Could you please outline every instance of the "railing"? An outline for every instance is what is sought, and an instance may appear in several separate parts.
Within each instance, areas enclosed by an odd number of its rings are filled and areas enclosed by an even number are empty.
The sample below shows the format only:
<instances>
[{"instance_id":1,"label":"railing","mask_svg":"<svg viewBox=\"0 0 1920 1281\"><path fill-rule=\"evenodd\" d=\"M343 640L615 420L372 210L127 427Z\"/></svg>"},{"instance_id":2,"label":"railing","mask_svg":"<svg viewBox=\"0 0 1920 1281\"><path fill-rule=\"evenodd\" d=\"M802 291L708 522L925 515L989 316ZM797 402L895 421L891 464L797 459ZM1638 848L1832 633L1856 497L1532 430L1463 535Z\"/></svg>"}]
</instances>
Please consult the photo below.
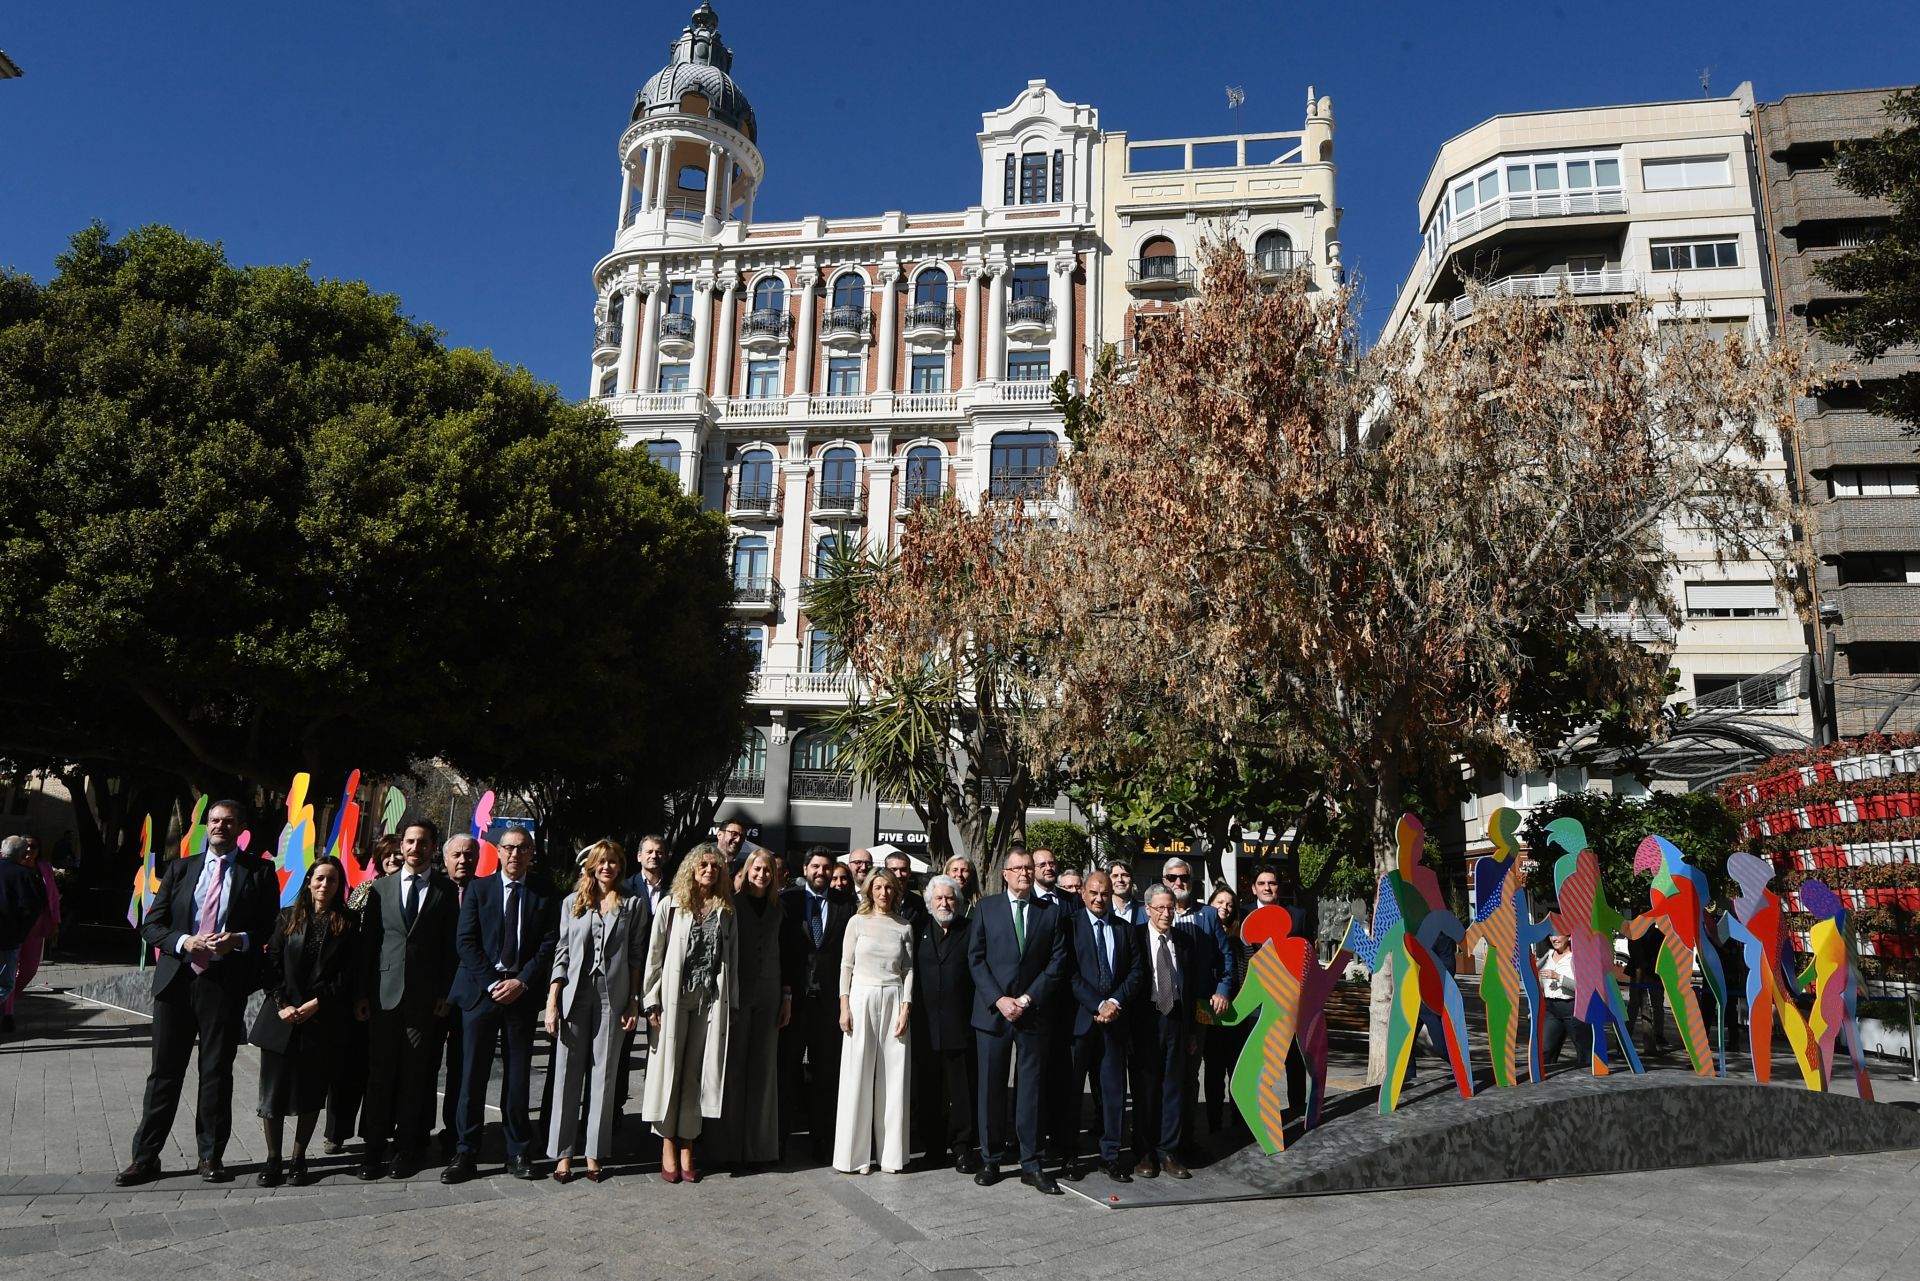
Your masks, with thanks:
<instances>
[{"instance_id":1,"label":"railing","mask_svg":"<svg viewBox=\"0 0 1920 1281\"><path fill-rule=\"evenodd\" d=\"M723 406L722 417L732 419L760 419L789 417L791 412L784 396L754 397L729 399Z\"/></svg>"},{"instance_id":2,"label":"railing","mask_svg":"<svg viewBox=\"0 0 1920 1281\"><path fill-rule=\"evenodd\" d=\"M668 217L689 220L699 220L705 218L705 199L674 196L656 203L655 209L665 209ZM644 211L638 205L629 210L626 221L627 225L632 225L638 221Z\"/></svg>"},{"instance_id":3,"label":"railing","mask_svg":"<svg viewBox=\"0 0 1920 1281\"><path fill-rule=\"evenodd\" d=\"M755 696L765 699L797 698L842 699L853 689L853 676L850 670L841 668L832 671L773 672L761 674L754 691Z\"/></svg>"},{"instance_id":4,"label":"railing","mask_svg":"<svg viewBox=\"0 0 1920 1281\"><path fill-rule=\"evenodd\" d=\"M737 773L728 775L724 787L724 795L738 797L763 797L765 793L765 774L741 774Z\"/></svg>"},{"instance_id":5,"label":"railing","mask_svg":"<svg viewBox=\"0 0 1920 1281\"><path fill-rule=\"evenodd\" d=\"M1310 264L1310 256L1306 251L1287 249L1272 249L1255 254L1255 265L1258 272L1269 275L1280 275L1307 268Z\"/></svg>"},{"instance_id":6,"label":"railing","mask_svg":"<svg viewBox=\"0 0 1920 1281\"><path fill-rule=\"evenodd\" d=\"M761 607L771 606L778 597L779 589L777 582L769 576L735 577L733 596L735 605Z\"/></svg>"},{"instance_id":7,"label":"railing","mask_svg":"<svg viewBox=\"0 0 1920 1281\"><path fill-rule=\"evenodd\" d=\"M1051 487L1052 467L1032 468L1003 468L995 470L990 477L989 492L992 499L1015 498L1034 500L1046 498Z\"/></svg>"},{"instance_id":8,"label":"railing","mask_svg":"<svg viewBox=\"0 0 1920 1281\"><path fill-rule=\"evenodd\" d=\"M619 348L622 343L623 332L621 324L617 322L610 322L597 325L595 331L595 349Z\"/></svg>"},{"instance_id":9,"label":"railing","mask_svg":"<svg viewBox=\"0 0 1920 1281\"><path fill-rule=\"evenodd\" d=\"M989 397L1001 403L1052 403L1052 379L1025 379L991 384L981 384L979 389L984 397Z\"/></svg>"},{"instance_id":10,"label":"railing","mask_svg":"<svg viewBox=\"0 0 1920 1281\"><path fill-rule=\"evenodd\" d=\"M1801 696L1801 663L1797 660L1771 670L1748 678L1729 686L1697 697L1691 702L1695 712L1732 711L1791 712L1796 710L1795 700Z\"/></svg>"},{"instance_id":11,"label":"railing","mask_svg":"<svg viewBox=\"0 0 1920 1281\"><path fill-rule=\"evenodd\" d=\"M1663 617L1624 613L1580 614L1577 619L1580 625L1610 632L1636 642L1650 642L1671 643L1676 637L1675 627Z\"/></svg>"},{"instance_id":12,"label":"railing","mask_svg":"<svg viewBox=\"0 0 1920 1281\"><path fill-rule=\"evenodd\" d=\"M699 391L681 390L631 394L627 397L617 398L609 410L617 416L627 414L687 414L702 415L708 412L706 398Z\"/></svg>"},{"instance_id":13,"label":"railing","mask_svg":"<svg viewBox=\"0 0 1920 1281\"><path fill-rule=\"evenodd\" d=\"M944 487L940 485L910 485L903 490L900 501L900 511L906 511L923 504L939 502L944 495Z\"/></svg>"},{"instance_id":14,"label":"railing","mask_svg":"<svg viewBox=\"0 0 1920 1281\"><path fill-rule=\"evenodd\" d=\"M1195 278L1195 271L1191 260L1185 257L1167 256L1138 258L1129 263L1128 286L1151 287L1191 287Z\"/></svg>"},{"instance_id":15,"label":"railing","mask_svg":"<svg viewBox=\"0 0 1920 1281\"><path fill-rule=\"evenodd\" d=\"M1612 214L1627 212L1626 198L1621 191L1514 194L1507 196L1455 218L1448 228L1445 242L1449 246L1484 229L1508 220ZM1442 254L1431 265L1437 268Z\"/></svg>"},{"instance_id":16,"label":"railing","mask_svg":"<svg viewBox=\"0 0 1920 1281\"><path fill-rule=\"evenodd\" d=\"M695 324L693 316L677 312L666 312L659 320L659 337L660 341L675 340L691 342L694 336Z\"/></svg>"},{"instance_id":17,"label":"railing","mask_svg":"<svg viewBox=\"0 0 1920 1281\"><path fill-rule=\"evenodd\" d=\"M985 776L980 779L980 798L983 804L999 804L1005 797L1012 784L1012 779L1008 777Z\"/></svg>"},{"instance_id":18,"label":"railing","mask_svg":"<svg viewBox=\"0 0 1920 1281\"><path fill-rule=\"evenodd\" d=\"M783 309L762 309L747 312L741 319L740 334L742 338L766 337L783 339L788 335L791 325L791 314Z\"/></svg>"},{"instance_id":19,"label":"railing","mask_svg":"<svg viewBox=\"0 0 1920 1281\"><path fill-rule=\"evenodd\" d=\"M849 513L858 512L861 497L859 489L852 485L822 485L817 490L814 499L814 510L824 512Z\"/></svg>"},{"instance_id":20,"label":"railing","mask_svg":"<svg viewBox=\"0 0 1920 1281\"><path fill-rule=\"evenodd\" d=\"M822 326L822 338L837 334L856 334L864 336L871 332L872 314L866 307L840 306L828 308Z\"/></svg>"},{"instance_id":21,"label":"railing","mask_svg":"<svg viewBox=\"0 0 1920 1281\"><path fill-rule=\"evenodd\" d=\"M834 770L793 769L790 774L789 793L791 799L810 800L846 801L851 799L853 779L851 773Z\"/></svg>"},{"instance_id":22,"label":"railing","mask_svg":"<svg viewBox=\"0 0 1920 1281\"><path fill-rule=\"evenodd\" d=\"M944 303L927 302L910 304L905 310L905 328L909 331L932 329L950 333L955 323L955 311Z\"/></svg>"},{"instance_id":23,"label":"railing","mask_svg":"<svg viewBox=\"0 0 1920 1281\"><path fill-rule=\"evenodd\" d=\"M1548 298L1557 296L1563 285L1574 296L1628 294L1638 291L1637 273L1620 270L1605 270L1596 272L1568 272L1513 275L1489 282L1486 286L1486 296L1493 298L1529 297ZM1474 301L1471 295L1464 295L1451 302L1451 313L1454 320L1463 320L1472 312Z\"/></svg>"},{"instance_id":24,"label":"railing","mask_svg":"<svg viewBox=\"0 0 1920 1281\"><path fill-rule=\"evenodd\" d=\"M809 396L807 411L809 415L826 417L867 414L872 409L872 398L863 394Z\"/></svg>"},{"instance_id":25,"label":"railing","mask_svg":"<svg viewBox=\"0 0 1920 1281\"><path fill-rule=\"evenodd\" d=\"M1051 324L1055 317L1055 303L1048 297L1028 296L1011 299L1007 305L1007 323L1012 324Z\"/></svg>"},{"instance_id":26,"label":"railing","mask_svg":"<svg viewBox=\"0 0 1920 1281\"><path fill-rule=\"evenodd\" d=\"M730 495L728 503L728 513L736 515L776 515L779 507L779 490L770 487L765 489L755 489L737 490Z\"/></svg>"},{"instance_id":27,"label":"railing","mask_svg":"<svg viewBox=\"0 0 1920 1281\"><path fill-rule=\"evenodd\" d=\"M896 412L906 414L952 414L960 412L961 398L957 392L913 392L895 396L894 407Z\"/></svg>"}]
</instances>

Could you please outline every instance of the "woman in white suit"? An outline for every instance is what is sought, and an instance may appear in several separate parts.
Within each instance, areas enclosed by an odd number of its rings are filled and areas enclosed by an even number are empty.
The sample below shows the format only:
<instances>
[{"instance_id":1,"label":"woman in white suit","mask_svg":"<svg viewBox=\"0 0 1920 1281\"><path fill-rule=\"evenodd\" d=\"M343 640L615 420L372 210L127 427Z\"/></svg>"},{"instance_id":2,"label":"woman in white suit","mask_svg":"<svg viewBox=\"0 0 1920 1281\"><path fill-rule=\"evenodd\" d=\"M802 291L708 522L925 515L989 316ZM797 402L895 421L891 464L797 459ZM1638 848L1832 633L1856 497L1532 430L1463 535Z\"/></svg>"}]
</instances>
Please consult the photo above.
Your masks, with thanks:
<instances>
[{"instance_id":1,"label":"woman in white suit","mask_svg":"<svg viewBox=\"0 0 1920 1281\"><path fill-rule=\"evenodd\" d=\"M622 846L607 838L586 850L576 893L558 931L544 1025L556 1041L553 1071L555 1087L549 1147L557 1161L551 1178L563 1184L570 1180L583 1084L588 1091L590 1110L584 1144L588 1180L602 1181L601 1160L610 1149L614 1111L611 1105L624 1033L636 1029L640 1010L639 985L648 936L646 899L621 895L627 860Z\"/></svg>"},{"instance_id":2,"label":"woman in white suit","mask_svg":"<svg viewBox=\"0 0 1920 1281\"><path fill-rule=\"evenodd\" d=\"M907 1039L913 986L914 945L911 928L897 914L901 889L893 876L883 870L867 878L859 912L846 927L840 975L840 1028L849 1039L841 1058L833 1166L844 1173L869 1173L877 1156L882 1171L896 1174L905 1168L909 1144L909 1060Z\"/></svg>"},{"instance_id":3,"label":"woman in white suit","mask_svg":"<svg viewBox=\"0 0 1920 1281\"><path fill-rule=\"evenodd\" d=\"M696 847L683 861L669 894L660 904L651 931L642 1002L648 1021L652 1052L643 1097L643 1116L662 1138L662 1180L670 1183L700 1181L691 1149L705 1118L721 1115L731 1023L740 999L737 983L737 925L732 902L732 879L719 848L711 842Z\"/></svg>"}]
</instances>

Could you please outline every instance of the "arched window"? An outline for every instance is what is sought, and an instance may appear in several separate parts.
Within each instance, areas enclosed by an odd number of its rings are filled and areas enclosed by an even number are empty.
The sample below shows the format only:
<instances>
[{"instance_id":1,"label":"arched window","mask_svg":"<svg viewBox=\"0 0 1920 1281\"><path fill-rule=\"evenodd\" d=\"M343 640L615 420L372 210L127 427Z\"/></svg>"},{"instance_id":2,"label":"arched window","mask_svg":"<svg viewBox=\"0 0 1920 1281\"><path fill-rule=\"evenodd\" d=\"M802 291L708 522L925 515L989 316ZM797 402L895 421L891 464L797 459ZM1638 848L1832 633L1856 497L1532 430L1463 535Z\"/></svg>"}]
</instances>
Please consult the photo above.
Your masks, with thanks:
<instances>
[{"instance_id":1,"label":"arched window","mask_svg":"<svg viewBox=\"0 0 1920 1281\"><path fill-rule=\"evenodd\" d=\"M766 770L766 739L757 729L749 729L733 772L737 778L763 782ZM737 792L733 779L729 779L728 792Z\"/></svg>"},{"instance_id":2,"label":"arched window","mask_svg":"<svg viewBox=\"0 0 1920 1281\"><path fill-rule=\"evenodd\" d=\"M851 448L840 446L827 449L821 457L820 507L841 510L850 510L858 493L858 457Z\"/></svg>"},{"instance_id":3,"label":"arched window","mask_svg":"<svg viewBox=\"0 0 1920 1281\"><path fill-rule=\"evenodd\" d=\"M835 279L832 288L832 306L837 309L845 307L858 309L865 307L865 285L860 276L852 272L846 272Z\"/></svg>"},{"instance_id":4,"label":"arched window","mask_svg":"<svg viewBox=\"0 0 1920 1281\"><path fill-rule=\"evenodd\" d=\"M1284 231L1275 229L1264 232L1257 239L1255 249L1256 264L1262 272L1277 272L1289 270L1295 265L1296 261L1290 236Z\"/></svg>"},{"instance_id":5,"label":"arched window","mask_svg":"<svg viewBox=\"0 0 1920 1281\"><path fill-rule=\"evenodd\" d=\"M743 454L740 459L734 506L756 510L769 510L773 497L773 457L770 451L762 449L752 449Z\"/></svg>"},{"instance_id":6,"label":"arched window","mask_svg":"<svg viewBox=\"0 0 1920 1281\"><path fill-rule=\"evenodd\" d=\"M792 762L795 769L819 772L829 772L838 770L841 740L821 729L807 729L795 735L792 748Z\"/></svg>"},{"instance_id":7,"label":"arched window","mask_svg":"<svg viewBox=\"0 0 1920 1281\"><path fill-rule=\"evenodd\" d=\"M680 473L681 448L678 442L669 440L647 442L646 449L648 457L654 462L678 478Z\"/></svg>"},{"instance_id":8,"label":"arched window","mask_svg":"<svg viewBox=\"0 0 1920 1281\"><path fill-rule=\"evenodd\" d=\"M1016 497L1026 499L1038 499L1044 496L1048 478L1057 458L1057 441L1049 432L1001 432L992 439L990 457L990 495L995 498Z\"/></svg>"},{"instance_id":9,"label":"arched window","mask_svg":"<svg viewBox=\"0 0 1920 1281\"><path fill-rule=\"evenodd\" d=\"M777 276L770 276L757 281L753 288L752 299L752 310L756 312L785 310L785 289L783 280Z\"/></svg>"},{"instance_id":10,"label":"arched window","mask_svg":"<svg viewBox=\"0 0 1920 1281\"><path fill-rule=\"evenodd\" d=\"M914 304L936 305L942 307L947 304L949 280L946 272L939 268L932 268L921 272L914 280Z\"/></svg>"},{"instance_id":11,"label":"arched window","mask_svg":"<svg viewBox=\"0 0 1920 1281\"><path fill-rule=\"evenodd\" d=\"M945 453L934 445L918 445L909 450L907 456L904 495L907 506L939 499L943 491Z\"/></svg>"},{"instance_id":12,"label":"arched window","mask_svg":"<svg viewBox=\"0 0 1920 1281\"><path fill-rule=\"evenodd\" d=\"M770 578L770 551L767 538L756 535L741 538L734 544L733 575L735 591L764 590Z\"/></svg>"},{"instance_id":13,"label":"arched window","mask_svg":"<svg viewBox=\"0 0 1920 1281\"><path fill-rule=\"evenodd\" d=\"M831 533L817 539L814 569L814 577L819 578L824 577L829 573L836 558L845 554L851 550L851 541L845 534Z\"/></svg>"},{"instance_id":14,"label":"arched window","mask_svg":"<svg viewBox=\"0 0 1920 1281\"><path fill-rule=\"evenodd\" d=\"M1152 237L1142 245L1137 266L1139 279L1171 279L1179 273L1179 260L1176 247L1168 237Z\"/></svg>"}]
</instances>

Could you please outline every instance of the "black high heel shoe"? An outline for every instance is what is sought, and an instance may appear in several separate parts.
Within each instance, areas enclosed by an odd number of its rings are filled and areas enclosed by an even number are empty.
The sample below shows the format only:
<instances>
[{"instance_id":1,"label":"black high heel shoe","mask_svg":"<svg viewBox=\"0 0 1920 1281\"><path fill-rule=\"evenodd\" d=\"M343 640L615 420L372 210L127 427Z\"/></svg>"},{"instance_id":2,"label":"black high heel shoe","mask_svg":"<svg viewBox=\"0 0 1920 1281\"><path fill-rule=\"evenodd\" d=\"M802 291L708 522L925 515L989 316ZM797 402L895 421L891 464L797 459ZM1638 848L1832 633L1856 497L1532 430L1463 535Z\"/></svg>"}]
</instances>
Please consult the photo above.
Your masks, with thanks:
<instances>
[{"instance_id":1,"label":"black high heel shoe","mask_svg":"<svg viewBox=\"0 0 1920 1281\"><path fill-rule=\"evenodd\" d=\"M303 1152L292 1157L288 1167L288 1178L292 1186L299 1187L306 1186L309 1180L306 1156Z\"/></svg>"},{"instance_id":2,"label":"black high heel shoe","mask_svg":"<svg viewBox=\"0 0 1920 1281\"><path fill-rule=\"evenodd\" d=\"M285 1181L282 1160L276 1156L270 1156L266 1161L258 1176L258 1185L267 1188L278 1187Z\"/></svg>"}]
</instances>

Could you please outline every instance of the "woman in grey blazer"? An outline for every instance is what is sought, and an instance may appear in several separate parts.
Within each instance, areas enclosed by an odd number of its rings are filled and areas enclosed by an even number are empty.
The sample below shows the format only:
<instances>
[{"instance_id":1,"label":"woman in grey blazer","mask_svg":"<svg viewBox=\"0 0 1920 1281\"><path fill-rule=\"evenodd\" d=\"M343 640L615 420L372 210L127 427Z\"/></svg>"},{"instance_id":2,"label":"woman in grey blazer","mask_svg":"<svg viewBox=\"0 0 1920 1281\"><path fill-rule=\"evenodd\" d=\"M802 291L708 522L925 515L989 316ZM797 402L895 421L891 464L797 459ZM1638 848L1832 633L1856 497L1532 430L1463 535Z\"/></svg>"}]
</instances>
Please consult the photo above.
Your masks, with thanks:
<instances>
[{"instance_id":1,"label":"woman in grey blazer","mask_svg":"<svg viewBox=\"0 0 1920 1281\"><path fill-rule=\"evenodd\" d=\"M614 1092L623 1034L638 1027L641 972L646 956L648 914L645 899L620 894L626 873L626 857L622 846L608 838L589 848L582 859L582 871L569 913L564 912L554 956L544 1025L557 1042L552 1070L555 1084L549 1147L557 1162L551 1177L562 1184L570 1180L583 1083L588 1091L590 1110L584 1144L588 1180L598 1183L604 1177L600 1162L611 1146Z\"/></svg>"}]
</instances>

